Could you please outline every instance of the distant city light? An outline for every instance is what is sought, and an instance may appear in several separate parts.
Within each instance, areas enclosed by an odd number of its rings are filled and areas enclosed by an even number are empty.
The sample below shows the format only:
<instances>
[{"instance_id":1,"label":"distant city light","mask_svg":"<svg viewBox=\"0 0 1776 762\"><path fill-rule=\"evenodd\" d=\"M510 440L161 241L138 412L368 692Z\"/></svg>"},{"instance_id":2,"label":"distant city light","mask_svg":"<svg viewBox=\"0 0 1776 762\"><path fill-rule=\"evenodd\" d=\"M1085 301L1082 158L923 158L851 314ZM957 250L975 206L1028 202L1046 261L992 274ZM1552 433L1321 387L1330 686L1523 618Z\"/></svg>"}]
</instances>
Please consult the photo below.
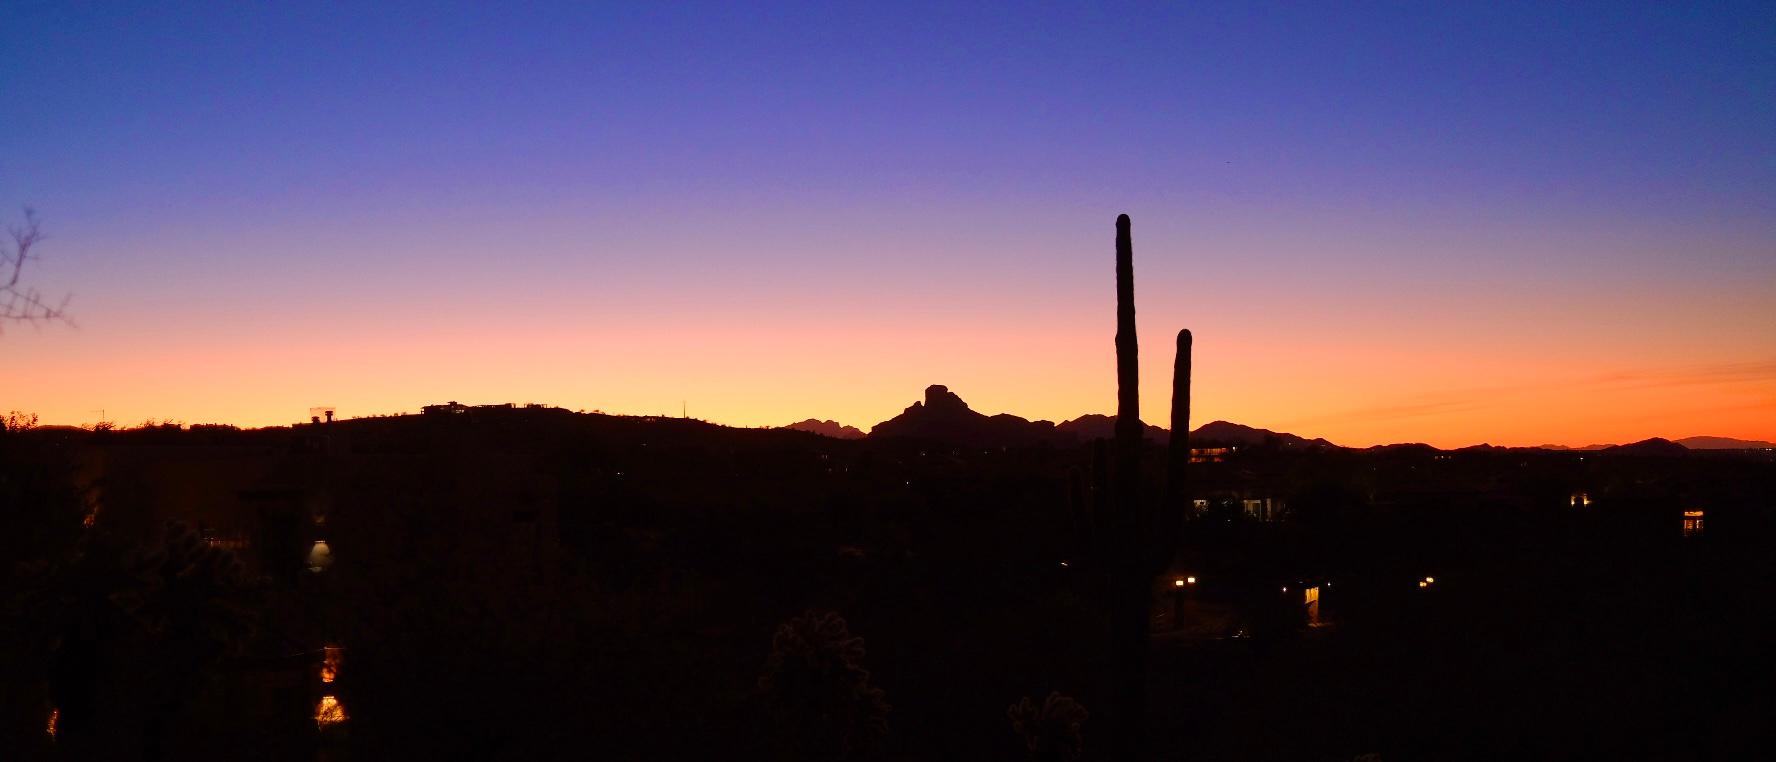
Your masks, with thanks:
<instances>
[{"instance_id":1,"label":"distant city light","mask_svg":"<svg viewBox=\"0 0 1776 762\"><path fill-rule=\"evenodd\" d=\"M47 720L46 733L52 740L56 738L58 730L59 712L59 708L52 708Z\"/></svg>"},{"instance_id":2,"label":"distant city light","mask_svg":"<svg viewBox=\"0 0 1776 762\"><path fill-rule=\"evenodd\" d=\"M1185 580L1187 584L1195 585L1197 581L1194 576L1188 576Z\"/></svg>"},{"instance_id":3,"label":"distant city light","mask_svg":"<svg viewBox=\"0 0 1776 762\"><path fill-rule=\"evenodd\" d=\"M1423 588L1427 587L1429 583L1422 580L1418 582L1418 587Z\"/></svg>"},{"instance_id":4,"label":"distant city light","mask_svg":"<svg viewBox=\"0 0 1776 762\"><path fill-rule=\"evenodd\" d=\"M1428 576L1424 578L1424 582L1428 584L1434 583L1435 581L1434 577Z\"/></svg>"},{"instance_id":5,"label":"distant city light","mask_svg":"<svg viewBox=\"0 0 1776 762\"><path fill-rule=\"evenodd\" d=\"M1174 580L1174 587L1182 587L1186 584L1185 580L1181 579L1176 579L1178 580Z\"/></svg>"}]
</instances>

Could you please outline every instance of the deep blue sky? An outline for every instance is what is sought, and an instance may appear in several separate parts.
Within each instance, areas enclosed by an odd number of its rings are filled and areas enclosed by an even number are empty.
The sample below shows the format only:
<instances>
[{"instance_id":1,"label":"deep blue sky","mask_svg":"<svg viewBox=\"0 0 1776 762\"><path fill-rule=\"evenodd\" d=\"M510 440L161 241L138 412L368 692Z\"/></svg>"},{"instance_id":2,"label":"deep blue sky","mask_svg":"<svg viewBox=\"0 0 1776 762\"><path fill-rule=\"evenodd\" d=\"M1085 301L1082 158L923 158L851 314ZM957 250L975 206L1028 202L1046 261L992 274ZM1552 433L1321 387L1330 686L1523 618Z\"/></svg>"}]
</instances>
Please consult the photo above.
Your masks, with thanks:
<instances>
[{"instance_id":1,"label":"deep blue sky","mask_svg":"<svg viewBox=\"0 0 1776 762\"><path fill-rule=\"evenodd\" d=\"M1456 378L1482 389L1539 380L1776 361L1776 4L1434 3L1175 3L978 8L971 4L562 4L558 7L213 3L152 10L126 4L9 3L0 13L0 204L34 204L50 223L43 285L77 294L77 336L8 332L2 352L34 353L45 379L15 394L64 418L88 404L50 394L107 358L129 360L163 392L114 404L136 414L274 422L301 396L354 401L359 411L449 389L420 382L461 368L430 354L387 370L376 395L354 376L305 376L302 387L206 407L218 395L131 353L210 351L250 366L265 342L330 341L377 350L449 331L481 347L514 336L578 337L610 362L600 371L524 355L462 363L534 365L520 378L484 377L475 394L530 394L577 407L652 409L691 395L717 420L764 424L799 410L866 426L914 398L924 381L977 380L986 408L1055 418L1102 408L1109 375L1049 378L1042 344L970 361L923 345L972 331L991 347L1018 347L1020 326L1047 324L1058 352L1107 350L1107 230L1117 211L1134 214L1150 343L1186 322L1207 333L1207 401L1251 422L1329 427L1355 440L1396 435L1357 425L1372 395L1440 401ZM869 358L887 353L908 373L872 388L840 372L820 380L862 399L790 387L806 356L781 332L807 322L892 342L846 355L843 340L809 339L836 363L881 380ZM654 353L713 324L759 350L703 371L725 383L697 385ZM1340 344L1380 365L1304 396L1284 379L1322 365L1309 348ZM1484 429L1511 409L1400 423L1461 438L1563 436L1561 429ZM1610 427L1608 410L1563 423L1599 437L1651 432L1701 414L1680 405L1659 421ZM1776 423L1771 373L1734 392L1765 430ZM576 325L654 325L648 352ZM1436 353L1468 342L1470 363Z\"/></svg>"}]
</instances>

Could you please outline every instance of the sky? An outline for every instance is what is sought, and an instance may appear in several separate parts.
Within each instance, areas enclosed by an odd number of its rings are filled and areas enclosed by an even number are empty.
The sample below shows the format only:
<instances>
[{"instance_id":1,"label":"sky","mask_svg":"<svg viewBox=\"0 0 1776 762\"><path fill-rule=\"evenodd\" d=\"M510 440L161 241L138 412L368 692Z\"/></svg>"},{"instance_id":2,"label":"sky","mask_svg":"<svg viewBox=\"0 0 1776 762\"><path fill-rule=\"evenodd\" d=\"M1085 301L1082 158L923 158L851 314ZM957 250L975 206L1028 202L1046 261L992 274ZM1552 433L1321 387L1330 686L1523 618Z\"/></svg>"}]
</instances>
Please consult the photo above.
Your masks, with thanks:
<instances>
[{"instance_id":1,"label":"sky","mask_svg":"<svg viewBox=\"0 0 1776 762\"><path fill-rule=\"evenodd\" d=\"M944 383L979 411L1055 420L1115 409L1113 219L1132 216L1145 419L1168 421L1172 335L1195 332L1194 423L1223 419L1361 446L1393 442L1579 445L1701 435L1776 438L1776 3L1561 3L939 3L179 4L25 2L0 6L0 223L35 207L46 235L27 276L49 295L70 294L73 325L0 325L0 404L61 424L162 420L282 426L330 404L344 417L413 411L430 402L536 402L606 412L679 414L745 427L826 418L868 429Z\"/></svg>"}]
</instances>

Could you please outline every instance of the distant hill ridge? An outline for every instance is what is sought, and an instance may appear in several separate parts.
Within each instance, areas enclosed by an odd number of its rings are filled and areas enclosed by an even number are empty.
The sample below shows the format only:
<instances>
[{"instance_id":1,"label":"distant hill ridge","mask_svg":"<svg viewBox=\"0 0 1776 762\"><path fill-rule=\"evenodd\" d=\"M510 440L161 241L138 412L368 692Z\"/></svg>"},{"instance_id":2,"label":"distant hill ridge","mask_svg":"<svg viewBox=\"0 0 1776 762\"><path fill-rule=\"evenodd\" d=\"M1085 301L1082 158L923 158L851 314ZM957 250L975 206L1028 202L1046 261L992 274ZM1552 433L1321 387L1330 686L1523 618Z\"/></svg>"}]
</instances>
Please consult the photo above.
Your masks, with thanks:
<instances>
[{"instance_id":1,"label":"distant hill ridge","mask_svg":"<svg viewBox=\"0 0 1776 762\"><path fill-rule=\"evenodd\" d=\"M807 432L838 439L861 439L866 436L864 432L854 427L843 425L836 421L810 418L805 420L787 425L781 428Z\"/></svg>"},{"instance_id":2,"label":"distant hill ridge","mask_svg":"<svg viewBox=\"0 0 1776 762\"><path fill-rule=\"evenodd\" d=\"M1217 420L1203 425L1192 432L1192 443L1201 442L1207 444L1223 444L1239 446L1253 446L1273 444L1283 449L1334 449L1338 446L1322 438L1308 439L1297 435Z\"/></svg>"},{"instance_id":3,"label":"distant hill ridge","mask_svg":"<svg viewBox=\"0 0 1776 762\"><path fill-rule=\"evenodd\" d=\"M1747 440L1725 437L1703 436L1694 436L1675 440L1677 444L1693 450L1730 449L1776 449L1776 443L1759 440Z\"/></svg>"},{"instance_id":4,"label":"distant hill ridge","mask_svg":"<svg viewBox=\"0 0 1776 762\"><path fill-rule=\"evenodd\" d=\"M1688 450L1776 449L1776 443L1760 440L1748 440L1726 437L1704 436L1693 436L1675 440L1668 440L1661 438L1654 438L1624 445L1604 444L1593 444L1580 447L1572 447L1550 444L1540 445L1537 449L1560 451L1613 451L1625 448L1644 448L1659 443L1673 444Z\"/></svg>"}]
</instances>

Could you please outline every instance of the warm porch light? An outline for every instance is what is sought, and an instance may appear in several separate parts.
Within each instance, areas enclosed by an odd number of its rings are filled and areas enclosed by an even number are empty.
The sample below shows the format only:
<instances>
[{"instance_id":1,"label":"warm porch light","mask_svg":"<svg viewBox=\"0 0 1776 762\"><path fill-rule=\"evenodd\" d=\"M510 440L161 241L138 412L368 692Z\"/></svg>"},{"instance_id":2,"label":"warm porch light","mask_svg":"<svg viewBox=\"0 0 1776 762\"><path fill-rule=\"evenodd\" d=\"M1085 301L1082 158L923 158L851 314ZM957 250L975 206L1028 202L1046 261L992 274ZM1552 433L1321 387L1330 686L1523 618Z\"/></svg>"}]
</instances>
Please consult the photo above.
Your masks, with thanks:
<instances>
[{"instance_id":1,"label":"warm porch light","mask_svg":"<svg viewBox=\"0 0 1776 762\"><path fill-rule=\"evenodd\" d=\"M342 659L342 648L335 646L325 646L323 650L323 661L320 672L321 682L326 683L333 683L337 677Z\"/></svg>"},{"instance_id":2,"label":"warm porch light","mask_svg":"<svg viewBox=\"0 0 1776 762\"><path fill-rule=\"evenodd\" d=\"M312 572L321 572L331 565L333 561L330 548L325 540L315 540L307 559L307 567Z\"/></svg>"},{"instance_id":3,"label":"warm porch light","mask_svg":"<svg viewBox=\"0 0 1776 762\"><path fill-rule=\"evenodd\" d=\"M347 716L343 707L335 696L328 695L321 698L316 710L315 719L319 728L340 724L347 720Z\"/></svg>"}]
</instances>

